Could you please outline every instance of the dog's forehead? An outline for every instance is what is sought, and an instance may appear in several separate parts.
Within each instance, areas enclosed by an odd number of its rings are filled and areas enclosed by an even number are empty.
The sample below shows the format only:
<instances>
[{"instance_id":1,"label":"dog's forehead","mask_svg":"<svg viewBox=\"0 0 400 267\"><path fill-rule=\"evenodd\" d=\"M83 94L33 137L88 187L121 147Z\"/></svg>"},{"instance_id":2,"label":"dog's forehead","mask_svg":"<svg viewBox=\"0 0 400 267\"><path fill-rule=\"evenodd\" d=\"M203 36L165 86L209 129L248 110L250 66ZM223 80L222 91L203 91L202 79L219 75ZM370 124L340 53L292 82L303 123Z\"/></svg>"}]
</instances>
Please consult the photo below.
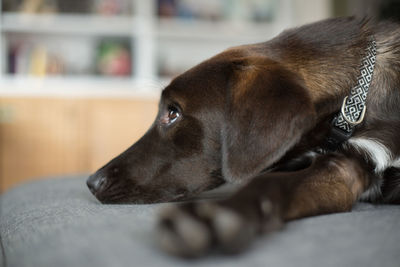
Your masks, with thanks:
<instances>
[{"instance_id":1,"label":"dog's forehead","mask_svg":"<svg viewBox=\"0 0 400 267\"><path fill-rule=\"evenodd\" d=\"M168 105L172 103L178 104L182 109L186 110L194 105L197 101L201 101L202 98L201 87L200 88L192 84L185 84L177 83L173 81L172 83L165 88L162 92L161 99L161 103Z\"/></svg>"},{"instance_id":2,"label":"dog's forehead","mask_svg":"<svg viewBox=\"0 0 400 267\"><path fill-rule=\"evenodd\" d=\"M161 101L172 102L176 102L184 108L188 105L193 106L202 105L207 106L210 101L214 101L225 95L226 81L223 67L220 62L216 62L209 60L198 65L175 78L171 82L163 91Z\"/></svg>"}]
</instances>

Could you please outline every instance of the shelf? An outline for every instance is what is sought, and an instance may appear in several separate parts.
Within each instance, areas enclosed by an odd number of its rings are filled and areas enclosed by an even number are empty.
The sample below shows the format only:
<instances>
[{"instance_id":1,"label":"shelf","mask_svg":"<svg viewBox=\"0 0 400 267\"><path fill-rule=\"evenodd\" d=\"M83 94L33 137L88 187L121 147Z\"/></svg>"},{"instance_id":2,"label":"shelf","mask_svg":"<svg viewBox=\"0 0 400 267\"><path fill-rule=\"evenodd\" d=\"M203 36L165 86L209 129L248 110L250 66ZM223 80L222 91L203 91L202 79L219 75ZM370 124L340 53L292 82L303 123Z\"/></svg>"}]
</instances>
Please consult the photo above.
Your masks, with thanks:
<instances>
[{"instance_id":1,"label":"shelf","mask_svg":"<svg viewBox=\"0 0 400 267\"><path fill-rule=\"evenodd\" d=\"M7 12L2 15L2 32L42 33L53 34L78 34L95 35L124 36L130 36L136 32L134 25L135 25L136 18L128 16L110 16L110 17L95 15L81 15L76 14L72 15L58 14L29 14L13 13Z\"/></svg>"},{"instance_id":2,"label":"shelf","mask_svg":"<svg viewBox=\"0 0 400 267\"><path fill-rule=\"evenodd\" d=\"M131 36L143 31L139 31L137 26L141 23L137 17L125 16L114 16L84 15L76 14L72 15L58 14L29 14L13 13L7 12L2 15L2 32L9 32L35 33L50 34L75 34L98 35L121 36ZM157 37L166 38L181 38L197 40L200 39L228 41L235 40L264 40L278 33L282 26L275 23L261 23L222 21L214 22L197 20L177 19L169 19L161 18L154 21L155 28L147 28L149 35L153 29Z\"/></svg>"},{"instance_id":3,"label":"shelf","mask_svg":"<svg viewBox=\"0 0 400 267\"><path fill-rule=\"evenodd\" d=\"M157 19L156 35L161 38L177 38L190 39L195 41L202 39L228 42L229 41L264 41L280 32L282 28L282 25L275 22L265 23L257 23L238 21L218 21L218 22L194 20L176 19L162 19Z\"/></svg>"},{"instance_id":4,"label":"shelf","mask_svg":"<svg viewBox=\"0 0 400 267\"><path fill-rule=\"evenodd\" d=\"M255 22L250 20L244 21L235 17L218 21L210 21L199 19L177 18L158 18L157 13L157 1L153 0L144 1L138 0L132 0L135 14L129 15L105 16L94 14L67 14L63 13L45 14L29 14L13 12L0 12L0 95L29 95L79 97L138 96L158 98L160 89L169 82L171 78L158 77L158 73L166 74L173 73L179 73L229 47L250 43L254 43L266 41L291 24L291 0L278 1L276 20L269 22ZM124 42L130 42L133 76L123 79L92 76L83 77L70 75L57 77L35 78L28 76L18 75L14 76L7 74L9 56L11 49L16 47L15 54L30 51L28 46L42 45L53 54L66 58L65 69L71 72L80 72L89 73L89 67L81 68L69 68L67 64L83 66L88 62L94 60L91 53L95 54L96 45L102 40L112 36L125 38ZM20 44L26 42L27 49ZM148 80L136 78L145 76Z\"/></svg>"},{"instance_id":5,"label":"shelf","mask_svg":"<svg viewBox=\"0 0 400 267\"><path fill-rule=\"evenodd\" d=\"M85 98L89 97L102 98L137 98L153 100L158 100L162 89L166 86L169 81L165 79L161 81L143 80L124 78L88 77L48 77L44 78L20 76L8 76L1 78L0 97L18 97L22 96L37 97L63 97Z\"/></svg>"}]
</instances>

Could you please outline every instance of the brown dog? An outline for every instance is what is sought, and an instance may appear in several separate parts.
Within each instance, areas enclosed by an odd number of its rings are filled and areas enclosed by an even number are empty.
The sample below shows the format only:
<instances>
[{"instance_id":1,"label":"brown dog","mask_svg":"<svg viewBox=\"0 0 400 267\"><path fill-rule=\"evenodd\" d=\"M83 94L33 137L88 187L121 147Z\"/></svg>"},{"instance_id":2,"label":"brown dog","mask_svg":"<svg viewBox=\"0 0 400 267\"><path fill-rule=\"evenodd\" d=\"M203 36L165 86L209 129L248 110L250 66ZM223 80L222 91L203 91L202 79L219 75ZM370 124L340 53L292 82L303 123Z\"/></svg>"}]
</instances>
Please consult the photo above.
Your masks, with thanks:
<instances>
[{"instance_id":1,"label":"brown dog","mask_svg":"<svg viewBox=\"0 0 400 267\"><path fill-rule=\"evenodd\" d=\"M349 18L327 20L286 31L268 42L231 48L200 64L174 79L162 92L157 118L146 134L135 144L88 178L88 187L102 203L149 203L182 200L227 183L244 185L227 199L204 202L195 202L171 206L161 217L158 236L162 247L169 252L184 256L202 255L214 245L228 252L239 252L259 233L277 229L286 221L302 217L327 213L349 211L356 200L366 199L400 203L400 25L388 22L374 23ZM367 109L363 122L356 127L350 139L339 145L336 151L314 152L321 146L331 130L331 122L340 111L343 100L357 81L360 65L371 37L376 40L377 51L375 68L366 103Z\"/></svg>"}]
</instances>

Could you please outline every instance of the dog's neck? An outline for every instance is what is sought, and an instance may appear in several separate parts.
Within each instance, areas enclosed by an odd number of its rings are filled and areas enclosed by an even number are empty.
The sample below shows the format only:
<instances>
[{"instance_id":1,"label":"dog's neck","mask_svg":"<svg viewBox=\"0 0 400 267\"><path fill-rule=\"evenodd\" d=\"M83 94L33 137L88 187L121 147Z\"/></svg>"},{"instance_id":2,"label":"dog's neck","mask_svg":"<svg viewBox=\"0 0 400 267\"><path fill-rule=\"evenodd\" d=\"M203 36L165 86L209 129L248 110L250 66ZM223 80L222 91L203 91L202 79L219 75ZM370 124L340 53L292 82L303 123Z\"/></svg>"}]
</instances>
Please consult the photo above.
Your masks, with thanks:
<instances>
[{"instance_id":1,"label":"dog's neck","mask_svg":"<svg viewBox=\"0 0 400 267\"><path fill-rule=\"evenodd\" d=\"M369 43L369 36L362 31L358 37L349 38L347 43L338 40L336 45L321 43L315 43L314 40L295 40L288 44L286 35L290 35L290 32L285 32L281 35L268 42L263 44L263 49L257 48L255 50L262 53L269 58L278 62L291 71L297 74L303 79L305 86L308 90L315 107L316 111L319 116L324 117L339 110L344 98L348 95L350 90L354 85L359 75L359 67Z\"/></svg>"},{"instance_id":2,"label":"dog's neck","mask_svg":"<svg viewBox=\"0 0 400 267\"><path fill-rule=\"evenodd\" d=\"M323 117L336 111L339 109L344 97L348 95L349 91L353 86L359 73L359 65L362 58L356 57L352 60L348 59L346 60L338 58L337 61L332 58L317 58L304 61L297 60L285 62L283 63L286 67L295 72L301 77L303 78L305 86L309 92L316 109L317 114Z\"/></svg>"}]
</instances>

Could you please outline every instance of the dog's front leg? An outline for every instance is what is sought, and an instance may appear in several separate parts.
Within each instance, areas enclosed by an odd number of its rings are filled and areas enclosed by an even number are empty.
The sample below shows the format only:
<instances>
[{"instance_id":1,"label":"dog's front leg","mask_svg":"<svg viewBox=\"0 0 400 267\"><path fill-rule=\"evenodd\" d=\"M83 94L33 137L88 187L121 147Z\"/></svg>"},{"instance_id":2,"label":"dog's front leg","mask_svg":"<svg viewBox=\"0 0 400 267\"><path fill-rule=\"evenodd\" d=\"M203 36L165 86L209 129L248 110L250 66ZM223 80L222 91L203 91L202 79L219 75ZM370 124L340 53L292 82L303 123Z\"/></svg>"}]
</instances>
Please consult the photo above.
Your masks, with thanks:
<instances>
[{"instance_id":1,"label":"dog's front leg","mask_svg":"<svg viewBox=\"0 0 400 267\"><path fill-rule=\"evenodd\" d=\"M162 248L170 253L186 257L191 257L203 255L211 248L215 247L229 253L235 253L244 250L257 235L279 229L284 222L298 218L327 213L349 211L354 203L368 184L368 175L356 160L339 155L326 155L315 159L312 165L306 169L294 172L266 173L256 177L233 196L225 200L187 203L179 205L173 205L163 210L158 227L158 239Z\"/></svg>"}]
</instances>

